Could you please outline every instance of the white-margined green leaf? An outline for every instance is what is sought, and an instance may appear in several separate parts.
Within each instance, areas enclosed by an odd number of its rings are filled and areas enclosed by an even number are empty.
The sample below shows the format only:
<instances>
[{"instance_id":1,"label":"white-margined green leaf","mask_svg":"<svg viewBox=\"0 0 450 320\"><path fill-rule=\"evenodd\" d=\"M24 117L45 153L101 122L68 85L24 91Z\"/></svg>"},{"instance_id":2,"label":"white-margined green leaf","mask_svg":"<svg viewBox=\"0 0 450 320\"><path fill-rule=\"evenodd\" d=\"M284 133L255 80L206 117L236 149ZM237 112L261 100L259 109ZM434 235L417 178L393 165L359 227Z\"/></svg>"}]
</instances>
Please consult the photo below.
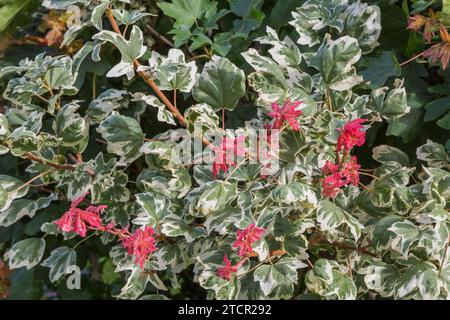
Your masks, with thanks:
<instances>
[{"instance_id":1,"label":"white-margined green leaf","mask_svg":"<svg viewBox=\"0 0 450 320\"><path fill-rule=\"evenodd\" d=\"M132 79L135 73L134 70L133 61L141 57L147 49L147 47L143 45L143 33L135 24L130 33L129 40L126 40L123 36L112 31L107 31L103 30L92 37L96 39L109 42L116 46L119 50L122 56L121 61L110 70L107 74L108 77L119 77L126 74L128 79Z\"/></svg>"},{"instance_id":2,"label":"white-margined green leaf","mask_svg":"<svg viewBox=\"0 0 450 320\"><path fill-rule=\"evenodd\" d=\"M372 149L372 157L377 161L381 163L384 163L392 161L398 162L400 164L404 166L408 166L409 164L409 160L408 155L399 149L397 148L386 145L381 145Z\"/></svg>"},{"instance_id":3,"label":"white-margined green leaf","mask_svg":"<svg viewBox=\"0 0 450 320\"><path fill-rule=\"evenodd\" d=\"M22 187L23 183L19 180L13 177L5 175L0 175L0 212L4 211L4 210L8 209L14 199L20 198L24 196L28 193L29 186Z\"/></svg>"},{"instance_id":4,"label":"white-margined green leaf","mask_svg":"<svg viewBox=\"0 0 450 320\"><path fill-rule=\"evenodd\" d=\"M78 153L83 152L88 143L89 133L89 126L86 120L80 116L77 112L80 106L76 104L68 104L63 107L58 113L53 124L53 129L55 133L61 140L63 146L70 147Z\"/></svg>"},{"instance_id":5,"label":"white-margined green leaf","mask_svg":"<svg viewBox=\"0 0 450 320\"><path fill-rule=\"evenodd\" d=\"M91 22L99 31L103 30L102 19L103 21L103 16L106 10L110 4L110 1L103 1L92 10L91 18Z\"/></svg>"},{"instance_id":6,"label":"white-margined green leaf","mask_svg":"<svg viewBox=\"0 0 450 320\"><path fill-rule=\"evenodd\" d=\"M24 199L19 199L12 201L11 206L7 209L1 212L0 213L0 226L7 227L13 224L20 219L25 216L32 218L38 210L48 207L51 202L57 199L57 197L55 194L51 194L51 195L47 197L43 197L36 200Z\"/></svg>"},{"instance_id":7,"label":"white-margined green leaf","mask_svg":"<svg viewBox=\"0 0 450 320\"><path fill-rule=\"evenodd\" d=\"M76 259L77 255L75 251L71 248L64 246L53 250L48 258L44 260L41 264L44 267L50 268L49 277L51 282L56 282L62 277L67 274L71 274L74 270L70 270L70 267L76 266Z\"/></svg>"},{"instance_id":8,"label":"white-margined green leaf","mask_svg":"<svg viewBox=\"0 0 450 320\"><path fill-rule=\"evenodd\" d=\"M397 222L391 225L387 230L393 232L396 236L392 241L391 246L393 250L397 251L403 255L406 256L411 246L414 242L418 240L419 232L420 232L417 226L412 223L408 221L403 221L401 222Z\"/></svg>"},{"instance_id":9,"label":"white-margined green leaf","mask_svg":"<svg viewBox=\"0 0 450 320\"><path fill-rule=\"evenodd\" d=\"M364 54L370 53L373 49L379 45L377 41L380 35L381 29L381 15L380 8L376 5L369 5L356 0L346 9L347 13L345 24L345 33L357 39L358 43Z\"/></svg>"},{"instance_id":10,"label":"white-margined green leaf","mask_svg":"<svg viewBox=\"0 0 450 320\"><path fill-rule=\"evenodd\" d=\"M0 113L0 137L2 137L6 136L10 133L8 121L7 117L2 113Z\"/></svg>"},{"instance_id":11,"label":"white-margined green leaf","mask_svg":"<svg viewBox=\"0 0 450 320\"><path fill-rule=\"evenodd\" d=\"M293 182L288 184L279 186L274 189L271 194L272 198L277 202L286 205L290 205L299 204L303 202L306 202L312 205L317 205L317 198L315 192L312 190L305 184L298 182Z\"/></svg>"},{"instance_id":12,"label":"white-margined green leaf","mask_svg":"<svg viewBox=\"0 0 450 320\"><path fill-rule=\"evenodd\" d=\"M333 41L329 36L325 38L324 42L319 49L314 64L319 70L326 86L332 90L341 91L347 90L360 83L363 79L356 72L354 65L361 58L361 50L356 39L348 36L344 36Z\"/></svg>"},{"instance_id":13,"label":"white-margined green leaf","mask_svg":"<svg viewBox=\"0 0 450 320\"><path fill-rule=\"evenodd\" d=\"M195 77L197 73L197 67L195 61L192 61L186 64L184 53L178 49L170 49L166 58L154 51L149 61L150 70L152 71L152 75L155 81L161 90L177 90L183 92L190 92L196 81Z\"/></svg>"},{"instance_id":14,"label":"white-margined green leaf","mask_svg":"<svg viewBox=\"0 0 450 320\"><path fill-rule=\"evenodd\" d=\"M87 120L91 123L100 123L114 111L120 107L124 97L127 93L125 90L109 89L104 92L100 94L97 98L91 101L86 112L87 116Z\"/></svg>"},{"instance_id":15,"label":"white-margined green leaf","mask_svg":"<svg viewBox=\"0 0 450 320\"><path fill-rule=\"evenodd\" d=\"M256 39L259 43L264 44L268 44L273 47L267 51L271 54L273 60L277 62L280 66L285 67L297 67L301 62L301 55L300 51L295 43L287 36L282 40L279 39L278 35L275 30L268 26L267 25L266 30L267 35Z\"/></svg>"},{"instance_id":16,"label":"white-margined green leaf","mask_svg":"<svg viewBox=\"0 0 450 320\"><path fill-rule=\"evenodd\" d=\"M114 16L121 24L126 25L132 25L144 17L149 16L156 16L156 15L139 11L140 10L130 10L130 11L123 9L113 9L112 12Z\"/></svg>"},{"instance_id":17,"label":"white-margined green leaf","mask_svg":"<svg viewBox=\"0 0 450 320\"><path fill-rule=\"evenodd\" d=\"M100 125L97 130L108 143L107 148L108 152L130 159L137 156L142 145L143 145L145 136L138 122L133 118L123 116L116 112L113 112L110 116L105 119Z\"/></svg>"},{"instance_id":18,"label":"white-margined green leaf","mask_svg":"<svg viewBox=\"0 0 450 320\"><path fill-rule=\"evenodd\" d=\"M398 118L406 114L410 111L410 108L407 104L407 98L406 91L404 87L392 89L393 90L388 91L386 96L387 87L383 87L372 91L371 97L375 105L375 109L387 120L393 120Z\"/></svg>"},{"instance_id":19,"label":"white-margined green leaf","mask_svg":"<svg viewBox=\"0 0 450 320\"><path fill-rule=\"evenodd\" d=\"M313 269L309 270L306 275L305 278L306 285L309 290L329 299L350 300L356 299L357 289L352 279L347 274L343 273L337 262L321 258L315 262Z\"/></svg>"},{"instance_id":20,"label":"white-margined green leaf","mask_svg":"<svg viewBox=\"0 0 450 320\"><path fill-rule=\"evenodd\" d=\"M192 106L185 111L184 115L186 120L187 128L190 133L194 133L194 127L200 128L204 131L211 130L215 130L219 128L219 118L212 108L207 104L203 103L204 104L197 104Z\"/></svg>"},{"instance_id":21,"label":"white-margined green leaf","mask_svg":"<svg viewBox=\"0 0 450 320\"><path fill-rule=\"evenodd\" d=\"M418 159L427 162L429 166L434 166L438 167L449 166L449 157L443 145L439 144L427 139L427 143L417 148L416 154Z\"/></svg>"},{"instance_id":22,"label":"white-margined green leaf","mask_svg":"<svg viewBox=\"0 0 450 320\"><path fill-rule=\"evenodd\" d=\"M148 217L148 225L154 226L160 223L161 220L166 216L171 215L170 201L165 197L160 194L147 192L145 193L136 194L136 201L144 210Z\"/></svg>"},{"instance_id":23,"label":"white-margined green leaf","mask_svg":"<svg viewBox=\"0 0 450 320\"><path fill-rule=\"evenodd\" d=\"M395 281L399 278L400 274L397 267L394 265L388 264L383 262L371 261L371 264L365 267L358 270L358 273L364 275L364 281L366 285L369 290L373 290L380 294L381 297L390 297L394 295L395 287Z\"/></svg>"},{"instance_id":24,"label":"white-margined green leaf","mask_svg":"<svg viewBox=\"0 0 450 320\"><path fill-rule=\"evenodd\" d=\"M146 103L148 105L154 107L158 109L157 113L157 117L158 121L163 122L165 122L172 125L176 125L173 114L169 111L165 105L155 96L151 95L146 95L142 93L134 93L133 96L135 101L142 101Z\"/></svg>"},{"instance_id":25,"label":"white-margined green leaf","mask_svg":"<svg viewBox=\"0 0 450 320\"><path fill-rule=\"evenodd\" d=\"M338 227L344 224L346 224L355 241L357 241L361 235L361 230L363 227L356 219L333 203L327 200L321 200L318 205L317 210L317 221L320 225L320 229L327 232L333 236L338 236Z\"/></svg>"},{"instance_id":26,"label":"white-margined green leaf","mask_svg":"<svg viewBox=\"0 0 450 320\"><path fill-rule=\"evenodd\" d=\"M272 264L265 264L254 270L254 280L259 282L261 289L265 295L269 295L273 290L280 286L286 288L281 296L276 297L281 298L289 299L293 292L294 286L297 283L298 275L297 269L306 267L308 266L296 258L290 257L285 257Z\"/></svg>"},{"instance_id":27,"label":"white-margined green leaf","mask_svg":"<svg viewBox=\"0 0 450 320\"><path fill-rule=\"evenodd\" d=\"M226 182L222 181L213 181L203 187L200 195L197 201L196 209L204 215L208 215L222 209L230 204L237 196L237 187L235 183Z\"/></svg>"}]
</instances>

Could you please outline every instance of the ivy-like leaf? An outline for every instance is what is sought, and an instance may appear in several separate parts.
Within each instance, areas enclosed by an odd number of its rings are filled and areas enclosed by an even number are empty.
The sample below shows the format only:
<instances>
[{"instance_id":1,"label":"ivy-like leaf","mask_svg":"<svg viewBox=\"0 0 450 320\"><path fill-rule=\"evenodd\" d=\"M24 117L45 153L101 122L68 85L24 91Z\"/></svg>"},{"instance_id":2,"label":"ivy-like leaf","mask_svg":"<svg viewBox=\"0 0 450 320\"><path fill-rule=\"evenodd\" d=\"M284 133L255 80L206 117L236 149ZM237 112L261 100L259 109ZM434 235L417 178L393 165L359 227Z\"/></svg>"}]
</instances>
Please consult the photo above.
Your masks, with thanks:
<instances>
[{"instance_id":1,"label":"ivy-like leaf","mask_svg":"<svg viewBox=\"0 0 450 320\"><path fill-rule=\"evenodd\" d=\"M13 177L5 175L0 175L0 212L1 212L9 208L13 200L25 196L28 192L29 186L22 187L23 183L19 180Z\"/></svg>"},{"instance_id":2,"label":"ivy-like leaf","mask_svg":"<svg viewBox=\"0 0 450 320\"><path fill-rule=\"evenodd\" d=\"M71 248L64 246L53 250L48 258L40 264L44 267L50 268L49 277L51 282L55 282L65 275L70 273L74 271L69 269L76 265L76 259L77 255L75 251Z\"/></svg>"},{"instance_id":3,"label":"ivy-like leaf","mask_svg":"<svg viewBox=\"0 0 450 320\"><path fill-rule=\"evenodd\" d=\"M134 119L129 117L123 116L116 112L113 112L110 116L105 119L100 125L97 130L108 143L107 148L110 153L125 157L125 159L131 159L137 156L142 145L143 145L145 136L138 122Z\"/></svg>"},{"instance_id":4,"label":"ivy-like leaf","mask_svg":"<svg viewBox=\"0 0 450 320\"><path fill-rule=\"evenodd\" d=\"M5 260L9 260L9 269L17 269L22 267L26 267L26 269L30 269L36 265L40 262L44 253L45 245L44 239L38 238L29 238L15 243L4 255Z\"/></svg>"},{"instance_id":5,"label":"ivy-like leaf","mask_svg":"<svg viewBox=\"0 0 450 320\"><path fill-rule=\"evenodd\" d=\"M58 138L60 138L63 146L70 147L77 153L83 152L87 145L89 136L89 126L86 120L80 116L77 112L79 105L73 103L64 106L58 113L53 124L53 129Z\"/></svg>"},{"instance_id":6,"label":"ivy-like leaf","mask_svg":"<svg viewBox=\"0 0 450 320\"><path fill-rule=\"evenodd\" d=\"M201 103L206 103L216 111L223 109L233 110L245 92L245 75L243 71L238 68L226 58L217 56L213 56L211 60L205 66L193 89L193 95L196 100Z\"/></svg>"},{"instance_id":7,"label":"ivy-like leaf","mask_svg":"<svg viewBox=\"0 0 450 320\"><path fill-rule=\"evenodd\" d=\"M127 75L127 77L130 81L134 76L135 72L134 71L133 61L141 57L147 51L147 47L143 45L143 34L139 27L134 25L130 33L129 41L127 40L121 35L111 31L101 31L92 37L96 39L109 42L116 46L119 50L122 56L120 63L116 65L107 73L107 77L119 77L123 75Z\"/></svg>"}]
</instances>

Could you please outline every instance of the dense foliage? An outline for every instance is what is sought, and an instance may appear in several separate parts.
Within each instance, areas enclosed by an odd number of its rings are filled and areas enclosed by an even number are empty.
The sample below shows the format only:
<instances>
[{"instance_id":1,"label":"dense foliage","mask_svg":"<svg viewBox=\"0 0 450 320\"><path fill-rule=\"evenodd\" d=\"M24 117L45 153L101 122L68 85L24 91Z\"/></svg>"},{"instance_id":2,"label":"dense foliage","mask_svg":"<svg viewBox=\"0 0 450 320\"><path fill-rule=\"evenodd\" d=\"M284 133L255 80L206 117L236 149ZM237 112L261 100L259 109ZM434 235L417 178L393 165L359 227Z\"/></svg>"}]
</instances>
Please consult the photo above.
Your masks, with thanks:
<instances>
[{"instance_id":1,"label":"dense foliage","mask_svg":"<svg viewBox=\"0 0 450 320\"><path fill-rule=\"evenodd\" d=\"M448 299L450 295L449 226L450 198L450 74L447 67L450 56L450 1L270 0L43 0L0 0L0 87L3 94L0 103L0 297L39 299L113 298L128 299ZM81 289L68 285L79 267L81 274Z\"/></svg>"}]
</instances>

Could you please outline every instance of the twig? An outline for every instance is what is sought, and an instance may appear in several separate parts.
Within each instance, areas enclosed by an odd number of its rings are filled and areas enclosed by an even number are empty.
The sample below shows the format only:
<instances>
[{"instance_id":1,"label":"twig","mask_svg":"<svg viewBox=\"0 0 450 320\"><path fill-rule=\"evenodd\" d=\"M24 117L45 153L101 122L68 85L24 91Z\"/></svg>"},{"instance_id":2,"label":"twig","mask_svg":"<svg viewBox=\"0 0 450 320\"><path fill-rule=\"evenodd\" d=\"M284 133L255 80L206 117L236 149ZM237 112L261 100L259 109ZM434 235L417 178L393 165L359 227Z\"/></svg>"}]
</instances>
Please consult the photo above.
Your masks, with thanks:
<instances>
[{"instance_id":1,"label":"twig","mask_svg":"<svg viewBox=\"0 0 450 320\"><path fill-rule=\"evenodd\" d=\"M415 56L414 56L411 58L399 64L401 66L403 66L413 61L417 58L423 55L425 53L423 52L420 53Z\"/></svg>"},{"instance_id":2,"label":"twig","mask_svg":"<svg viewBox=\"0 0 450 320\"><path fill-rule=\"evenodd\" d=\"M333 242L328 244L335 246L339 248L352 250L378 258L378 254L373 253L366 248L362 247L353 247L353 246L338 242ZM319 235L318 237L313 239L309 241L309 246L313 246L319 244L324 240L328 242L327 239L323 235Z\"/></svg>"},{"instance_id":3,"label":"twig","mask_svg":"<svg viewBox=\"0 0 450 320\"><path fill-rule=\"evenodd\" d=\"M150 32L151 33L158 38L163 42L170 47L174 48L174 44L169 40L157 31L150 25L147 25L147 28Z\"/></svg>"},{"instance_id":4,"label":"twig","mask_svg":"<svg viewBox=\"0 0 450 320\"><path fill-rule=\"evenodd\" d=\"M44 172L43 172L32 178L16 189L15 188L15 192L17 192L21 190L32 183L34 181L52 172L52 170L48 170Z\"/></svg>"},{"instance_id":5,"label":"twig","mask_svg":"<svg viewBox=\"0 0 450 320\"><path fill-rule=\"evenodd\" d=\"M210 59L210 57L209 56L205 54L200 54L202 55L197 55L192 57L188 59L188 62L202 58Z\"/></svg>"},{"instance_id":6,"label":"twig","mask_svg":"<svg viewBox=\"0 0 450 320\"><path fill-rule=\"evenodd\" d=\"M46 165L53 167L59 170L64 170L73 171L77 168L71 165L61 164L57 164L38 157L38 156L35 155L31 153L25 153L24 156L30 160Z\"/></svg>"}]
</instances>

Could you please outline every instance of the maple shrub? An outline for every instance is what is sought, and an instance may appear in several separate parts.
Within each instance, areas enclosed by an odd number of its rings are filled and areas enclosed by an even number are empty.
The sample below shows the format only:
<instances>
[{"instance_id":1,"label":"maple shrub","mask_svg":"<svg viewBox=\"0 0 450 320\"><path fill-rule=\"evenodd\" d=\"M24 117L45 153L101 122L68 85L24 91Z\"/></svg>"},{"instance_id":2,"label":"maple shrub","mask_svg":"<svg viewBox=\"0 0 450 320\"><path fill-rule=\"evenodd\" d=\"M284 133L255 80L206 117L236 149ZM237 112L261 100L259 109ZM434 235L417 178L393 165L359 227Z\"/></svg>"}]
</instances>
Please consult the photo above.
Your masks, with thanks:
<instances>
[{"instance_id":1,"label":"maple shrub","mask_svg":"<svg viewBox=\"0 0 450 320\"><path fill-rule=\"evenodd\" d=\"M425 68L414 59L428 59L432 67L442 61L442 73L449 61L447 26L434 7L410 10L395 1L365 2L357 0L324 1L202 0L142 1L114 0L43 0L23 33L9 33L9 48L0 60L0 86L2 90L0 130L0 298L59 299L82 298L155 299L450 299L449 225L450 173L448 130L422 130L423 108L429 101L413 86L423 80L415 68ZM421 53L399 50L399 42L388 40L394 33L387 12L401 16L401 30L416 39L420 31L426 44ZM20 12L28 1L17 1L23 7L6 3L4 11ZM34 48L22 55L7 53L24 47ZM76 275L81 276L79 289L69 287Z\"/></svg>"}]
</instances>

